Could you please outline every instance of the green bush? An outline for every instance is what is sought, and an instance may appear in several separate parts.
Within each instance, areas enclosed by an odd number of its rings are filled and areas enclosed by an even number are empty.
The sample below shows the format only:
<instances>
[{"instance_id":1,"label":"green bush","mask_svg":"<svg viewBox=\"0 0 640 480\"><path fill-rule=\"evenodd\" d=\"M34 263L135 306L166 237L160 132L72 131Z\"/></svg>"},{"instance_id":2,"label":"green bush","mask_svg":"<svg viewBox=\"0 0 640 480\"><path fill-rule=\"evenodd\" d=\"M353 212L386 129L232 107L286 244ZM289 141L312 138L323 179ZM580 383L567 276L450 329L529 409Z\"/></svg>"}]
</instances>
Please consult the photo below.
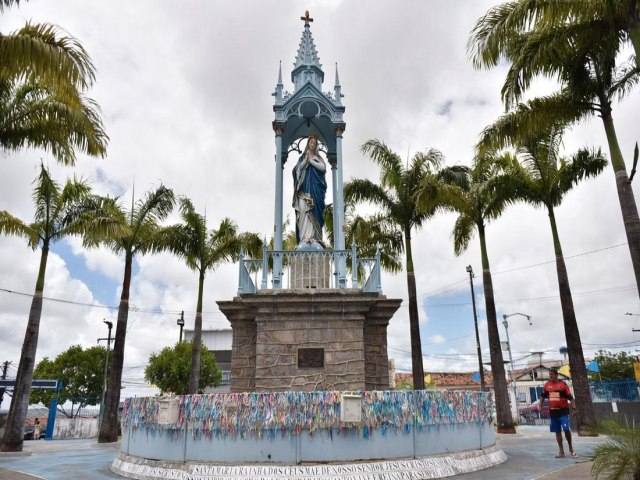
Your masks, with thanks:
<instances>
[{"instance_id":1,"label":"green bush","mask_svg":"<svg viewBox=\"0 0 640 480\"><path fill-rule=\"evenodd\" d=\"M640 426L630 425L624 425L616 421L610 421L601 423L598 430L610 438L607 442L596 447L590 456L593 461L591 472L596 479L619 480L627 479L640 480Z\"/></svg>"}]
</instances>

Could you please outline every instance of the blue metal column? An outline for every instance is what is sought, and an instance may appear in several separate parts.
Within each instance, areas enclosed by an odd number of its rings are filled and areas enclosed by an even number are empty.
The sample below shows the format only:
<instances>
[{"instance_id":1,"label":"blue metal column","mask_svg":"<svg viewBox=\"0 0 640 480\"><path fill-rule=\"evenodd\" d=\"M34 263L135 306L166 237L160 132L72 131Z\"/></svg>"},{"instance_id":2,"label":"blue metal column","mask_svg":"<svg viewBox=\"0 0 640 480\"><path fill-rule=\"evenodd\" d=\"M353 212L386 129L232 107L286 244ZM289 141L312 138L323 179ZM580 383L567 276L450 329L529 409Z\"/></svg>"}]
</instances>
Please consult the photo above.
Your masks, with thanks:
<instances>
[{"instance_id":1,"label":"blue metal column","mask_svg":"<svg viewBox=\"0 0 640 480\"><path fill-rule=\"evenodd\" d=\"M334 242L333 240L334 249L338 249L337 246L337 242L338 242L336 234L338 232L337 228L339 224L338 213L339 210L337 205L338 189L337 162L334 160L330 160L331 167L332 181L332 188L333 210Z\"/></svg>"},{"instance_id":2,"label":"blue metal column","mask_svg":"<svg viewBox=\"0 0 640 480\"><path fill-rule=\"evenodd\" d=\"M334 248L338 250L345 250L344 229L344 209L343 186L343 173L342 150L342 136L343 130L339 128L335 129L336 139L336 152L337 174L337 183L334 195ZM346 258L342 258L339 263L338 276L339 288L346 288Z\"/></svg>"},{"instance_id":3,"label":"blue metal column","mask_svg":"<svg viewBox=\"0 0 640 480\"><path fill-rule=\"evenodd\" d=\"M58 392L63 388L62 381L58 381L54 395L54 396L50 403L47 422L47 426L45 432L45 440L52 440L53 436L54 426L55 421L57 412L58 398Z\"/></svg>"},{"instance_id":4,"label":"blue metal column","mask_svg":"<svg viewBox=\"0 0 640 480\"><path fill-rule=\"evenodd\" d=\"M282 251L283 204L283 176L282 153L282 129L275 128L276 157L275 160L276 187L275 192L274 247L274 251ZM273 267L272 280L274 289L281 289L282 261L282 257L274 255L273 262Z\"/></svg>"}]
</instances>

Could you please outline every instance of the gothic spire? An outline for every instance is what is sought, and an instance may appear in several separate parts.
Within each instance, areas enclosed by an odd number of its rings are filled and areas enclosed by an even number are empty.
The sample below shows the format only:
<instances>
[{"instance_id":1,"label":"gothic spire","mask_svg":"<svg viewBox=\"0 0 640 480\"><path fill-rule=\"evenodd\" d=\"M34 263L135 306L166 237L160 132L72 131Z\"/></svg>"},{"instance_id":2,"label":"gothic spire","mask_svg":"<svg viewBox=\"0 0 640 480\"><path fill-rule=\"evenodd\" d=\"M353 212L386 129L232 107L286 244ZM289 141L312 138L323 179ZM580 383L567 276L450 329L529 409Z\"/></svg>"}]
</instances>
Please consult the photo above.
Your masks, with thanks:
<instances>
[{"instance_id":1,"label":"gothic spire","mask_svg":"<svg viewBox=\"0 0 640 480\"><path fill-rule=\"evenodd\" d=\"M292 73L292 80L295 86L295 91L307 83L312 83L316 88L321 89L324 76L310 28L310 22L314 22L307 10L304 16L300 19L304 21L304 29L295 61Z\"/></svg>"}]
</instances>

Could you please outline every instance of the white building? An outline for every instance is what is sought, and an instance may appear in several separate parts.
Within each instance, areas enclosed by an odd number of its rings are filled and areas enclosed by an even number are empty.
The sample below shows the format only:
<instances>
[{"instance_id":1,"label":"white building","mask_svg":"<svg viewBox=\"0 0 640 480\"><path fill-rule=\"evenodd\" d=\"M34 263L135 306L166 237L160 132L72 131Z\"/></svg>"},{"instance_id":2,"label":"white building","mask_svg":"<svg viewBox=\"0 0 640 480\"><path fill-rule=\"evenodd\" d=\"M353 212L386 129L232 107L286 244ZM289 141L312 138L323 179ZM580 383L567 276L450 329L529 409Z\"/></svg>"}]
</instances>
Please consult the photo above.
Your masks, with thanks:
<instances>
[{"instance_id":1,"label":"white building","mask_svg":"<svg viewBox=\"0 0 640 480\"><path fill-rule=\"evenodd\" d=\"M217 364L222 374L221 384L217 387L210 387L204 390L208 393L213 392L229 392L230 388L231 366L232 331L229 327L224 329L218 329L202 330L202 342L206 345L207 349L215 355ZM184 341L192 341L194 333L193 329L184 329Z\"/></svg>"}]
</instances>

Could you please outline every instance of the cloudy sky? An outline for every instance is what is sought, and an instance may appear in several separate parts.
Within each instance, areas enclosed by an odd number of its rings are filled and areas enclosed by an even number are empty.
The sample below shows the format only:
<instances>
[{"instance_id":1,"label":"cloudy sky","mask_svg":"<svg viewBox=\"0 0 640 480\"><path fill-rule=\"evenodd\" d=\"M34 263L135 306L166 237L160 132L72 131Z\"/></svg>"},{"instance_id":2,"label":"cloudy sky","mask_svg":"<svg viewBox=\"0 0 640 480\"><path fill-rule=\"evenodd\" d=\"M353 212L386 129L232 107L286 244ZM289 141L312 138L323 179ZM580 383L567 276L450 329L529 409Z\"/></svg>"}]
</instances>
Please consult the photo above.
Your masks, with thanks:
<instances>
[{"instance_id":1,"label":"cloudy sky","mask_svg":"<svg viewBox=\"0 0 640 480\"><path fill-rule=\"evenodd\" d=\"M327 79L323 90L332 90L336 62L339 67L347 127L344 137L344 178L377 178L377 168L359 152L366 139L380 138L403 156L433 147L443 152L449 164L470 164L479 132L503 112L499 94L505 67L476 72L467 58L466 43L475 21L495 2L486 0L384 2L357 0L182 1L151 0L97 2L34 0L6 10L0 17L0 32L9 33L28 21L56 23L81 41L97 67L97 83L88 94L100 104L110 140L106 159L80 158L74 168L58 166L46 152L30 150L2 155L0 207L27 221L32 218L31 189L41 159L60 182L73 174L89 179L97 192L131 198L134 181L136 197L162 182L190 198L213 226L228 215L243 229L269 236L274 224L274 173L273 96L280 60L287 89L303 26L299 18L308 8L313 18L312 32ZM611 168L577 187L556 212L586 357L601 349L636 351L640 346L640 316L625 316L640 310ZM488 243L499 317L519 311L532 316L532 326L521 316L512 317L509 331L517 367L526 364L534 351L544 352L544 358L558 358L564 340L550 228L544 211L517 205L488 227ZM481 273L477 238L463 255L455 257L450 237L455 216L443 214L429 222L413 236L425 371L475 370L477 362L467 265ZM55 245L49 260L39 344L38 358L56 355L73 344L93 345L108 333L102 319L115 320L124 260L104 250L83 251L77 239ZM148 355L178 340L177 316L184 309L188 327L193 324L198 277L170 255L138 258L132 285L124 376L125 386L140 385ZM0 361L11 361L10 376L17 368L39 257L21 239L0 237ZM408 314L405 276L383 275L384 294L404 300L389 329L390 352L400 370L410 371ZM209 275L205 285L204 328L221 328L229 325L214 302L233 298L237 285L237 265L227 265ZM640 98L637 90L613 110L619 141L629 164L636 139ZM564 146L568 154L583 146L607 146L601 122L596 118L569 131ZM481 280L475 279L482 347L488 362L486 327ZM533 93L549 92L553 85L539 81ZM286 165L285 179L289 179L292 158ZM290 197L291 185L286 184L284 198Z\"/></svg>"}]
</instances>

